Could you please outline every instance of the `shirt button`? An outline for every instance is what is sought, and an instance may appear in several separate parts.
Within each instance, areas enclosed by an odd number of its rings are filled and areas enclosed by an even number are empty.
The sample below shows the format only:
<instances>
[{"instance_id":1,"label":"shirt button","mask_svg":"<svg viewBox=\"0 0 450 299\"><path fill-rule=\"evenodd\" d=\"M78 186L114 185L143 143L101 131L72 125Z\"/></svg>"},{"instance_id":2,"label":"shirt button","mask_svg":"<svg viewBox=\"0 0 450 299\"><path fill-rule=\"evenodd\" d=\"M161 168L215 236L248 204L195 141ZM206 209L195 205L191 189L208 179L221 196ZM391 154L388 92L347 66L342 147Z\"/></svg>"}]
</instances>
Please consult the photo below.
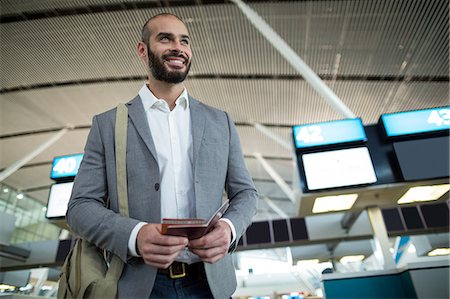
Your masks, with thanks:
<instances>
[{"instance_id":1,"label":"shirt button","mask_svg":"<svg viewBox=\"0 0 450 299\"><path fill-rule=\"evenodd\" d=\"M159 183L155 183L154 187L156 191L158 191L160 187L160 184Z\"/></svg>"}]
</instances>

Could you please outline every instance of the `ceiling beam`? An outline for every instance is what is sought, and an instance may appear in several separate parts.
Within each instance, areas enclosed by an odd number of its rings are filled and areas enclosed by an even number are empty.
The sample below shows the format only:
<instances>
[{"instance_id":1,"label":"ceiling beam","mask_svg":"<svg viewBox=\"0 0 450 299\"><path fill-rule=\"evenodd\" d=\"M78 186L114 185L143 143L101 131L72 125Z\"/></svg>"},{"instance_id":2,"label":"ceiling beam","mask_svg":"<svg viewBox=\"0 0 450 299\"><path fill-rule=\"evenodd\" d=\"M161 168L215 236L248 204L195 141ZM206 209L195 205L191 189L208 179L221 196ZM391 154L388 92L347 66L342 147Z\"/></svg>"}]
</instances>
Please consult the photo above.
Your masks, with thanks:
<instances>
[{"instance_id":1,"label":"ceiling beam","mask_svg":"<svg viewBox=\"0 0 450 299\"><path fill-rule=\"evenodd\" d=\"M38 155L43 152L57 141L68 132L69 128L67 127L57 132L57 133L43 143L28 154L22 158L13 163L8 167L0 173L0 182L1 182L12 174L28 162L30 161Z\"/></svg>"},{"instance_id":2,"label":"ceiling beam","mask_svg":"<svg viewBox=\"0 0 450 299\"><path fill-rule=\"evenodd\" d=\"M254 154L253 154L258 161L263 167L266 172L270 175L275 182L286 195L293 203L297 203L297 197L295 193L291 188L284 180L272 167L263 157L260 153L255 152Z\"/></svg>"},{"instance_id":3,"label":"ceiling beam","mask_svg":"<svg viewBox=\"0 0 450 299\"><path fill-rule=\"evenodd\" d=\"M241 0L229 0L234 3L235 3L247 18L262 35L295 70L300 73L311 86L314 89L326 100L329 105L345 118L355 118L356 116L324 82L320 78L297 54L267 23L267 22L252 9Z\"/></svg>"},{"instance_id":4,"label":"ceiling beam","mask_svg":"<svg viewBox=\"0 0 450 299\"><path fill-rule=\"evenodd\" d=\"M259 123L253 123L253 126L259 131L281 146L289 151L293 151L293 144L285 140L284 138L273 132L269 129L263 125Z\"/></svg>"},{"instance_id":5,"label":"ceiling beam","mask_svg":"<svg viewBox=\"0 0 450 299\"><path fill-rule=\"evenodd\" d=\"M265 196L262 196L263 199L270 208L282 218L285 219L289 219L289 217L282 209L278 207L278 205L273 202L269 197Z\"/></svg>"},{"instance_id":6,"label":"ceiling beam","mask_svg":"<svg viewBox=\"0 0 450 299\"><path fill-rule=\"evenodd\" d=\"M332 81L369 82L390 82L394 83L401 82L406 82L410 83L415 82L435 82L448 83L450 80L449 76L430 75L432 76L424 75L352 75L342 74L334 76L331 74L317 74L321 79L327 81ZM27 85L22 85L3 88L0 89L0 94L31 90L54 88L69 86L77 86L91 84L114 82L139 82L147 80L145 76L125 76L121 77L107 77L88 79L71 80L62 82L46 82ZM189 80L203 79L218 80L269 80L274 81L278 80L283 81L305 81L304 77L300 75L270 74L212 74L207 73L203 74L188 75Z\"/></svg>"}]
</instances>

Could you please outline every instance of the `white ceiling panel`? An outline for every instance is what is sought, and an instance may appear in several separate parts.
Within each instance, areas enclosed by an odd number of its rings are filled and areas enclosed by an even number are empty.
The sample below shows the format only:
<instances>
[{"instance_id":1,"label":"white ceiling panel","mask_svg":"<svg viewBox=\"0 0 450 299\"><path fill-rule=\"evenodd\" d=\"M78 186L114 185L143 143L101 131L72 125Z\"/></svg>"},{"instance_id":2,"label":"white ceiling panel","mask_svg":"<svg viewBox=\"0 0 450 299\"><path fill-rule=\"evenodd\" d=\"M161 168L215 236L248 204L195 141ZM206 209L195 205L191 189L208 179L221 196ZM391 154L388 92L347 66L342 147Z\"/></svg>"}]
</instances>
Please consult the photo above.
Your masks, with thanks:
<instances>
[{"instance_id":1,"label":"white ceiling panel","mask_svg":"<svg viewBox=\"0 0 450 299\"><path fill-rule=\"evenodd\" d=\"M0 168L5 168L9 166L13 163L27 156L36 148L51 138L56 132L47 133L28 135L12 138L3 139L0 144L2 153L0 164ZM78 153L82 153L87 139L88 130L76 130L72 131L69 131L52 145L29 162L29 164L52 161L55 156L65 155Z\"/></svg>"},{"instance_id":2,"label":"white ceiling panel","mask_svg":"<svg viewBox=\"0 0 450 299\"><path fill-rule=\"evenodd\" d=\"M268 164L286 181L292 182L292 178L294 171L294 167L297 167L292 160L269 159L265 159ZM248 155L245 160L250 173L255 179L264 180L271 180L270 175L266 172L261 164L252 155Z\"/></svg>"},{"instance_id":3,"label":"white ceiling panel","mask_svg":"<svg viewBox=\"0 0 450 299\"><path fill-rule=\"evenodd\" d=\"M38 130L62 127L70 124L76 126L82 126L91 125L92 117L95 115L115 107L120 102L126 102L133 98L143 83L143 81L102 83L83 85L73 85L65 87L56 87L7 93L0 96L0 100L3 110L2 114L3 122L1 134L10 134L23 132L31 129Z\"/></svg>"},{"instance_id":4,"label":"white ceiling panel","mask_svg":"<svg viewBox=\"0 0 450 299\"><path fill-rule=\"evenodd\" d=\"M336 112L303 80L248 80L226 79L193 79L187 81L187 87L191 95L205 103L228 112L237 123L258 123L288 126L337 119L343 118ZM112 108L120 102L127 102L135 96L145 80L126 81L64 86L5 93L0 95L0 100L2 111L1 135L17 133L32 130L56 128L71 124L77 126L89 126L94 115ZM336 93L365 124L376 123L382 113L443 106L448 104L448 82L354 82L348 81L334 82L326 81L328 85L334 89ZM290 141L291 137L284 133L280 133ZM272 128L275 130L280 129L287 132L286 128Z\"/></svg>"},{"instance_id":5,"label":"white ceiling panel","mask_svg":"<svg viewBox=\"0 0 450 299\"><path fill-rule=\"evenodd\" d=\"M44 191L48 193L47 187L54 183L50 178L51 167L51 163L48 164L37 166L22 168L17 171L10 176L4 181L7 185L14 186L20 191L23 191L32 196L27 190L44 189Z\"/></svg>"}]
</instances>

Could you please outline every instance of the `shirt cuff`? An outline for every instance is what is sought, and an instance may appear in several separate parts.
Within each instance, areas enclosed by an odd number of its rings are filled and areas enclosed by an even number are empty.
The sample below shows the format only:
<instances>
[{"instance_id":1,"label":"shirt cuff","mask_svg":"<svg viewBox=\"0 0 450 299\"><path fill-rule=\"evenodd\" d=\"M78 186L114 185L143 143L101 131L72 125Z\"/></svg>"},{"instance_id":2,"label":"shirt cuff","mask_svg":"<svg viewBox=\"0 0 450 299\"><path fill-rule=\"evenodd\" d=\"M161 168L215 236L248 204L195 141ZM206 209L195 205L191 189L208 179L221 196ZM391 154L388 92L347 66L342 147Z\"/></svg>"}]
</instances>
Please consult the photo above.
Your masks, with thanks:
<instances>
[{"instance_id":1,"label":"shirt cuff","mask_svg":"<svg viewBox=\"0 0 450 299\"><path fill-rule=\"evenodd\" d=\"M140 222L135 226L131 232L128 242L128 249L129 255L130 255L134 257L138 257L141 256L137 253L136 248L136 244L137 236L139 231L143 226L147 224L148 223L142 222Z\"/></svg>"},{"instance_id":2,"label":"shirt cuff","mask_svg":"<svg viewBox=\"0 0 450 299\"><path fill-rule=\"evenodd\" d=\"M231 238L230 244L234 244L232 243L235 242L236 238L236 231L234 226L230 220L226 218L220 218L219 221L223 221L227 223L230 227L232 235L232 240Z\"/></svg>"}]
</instances>

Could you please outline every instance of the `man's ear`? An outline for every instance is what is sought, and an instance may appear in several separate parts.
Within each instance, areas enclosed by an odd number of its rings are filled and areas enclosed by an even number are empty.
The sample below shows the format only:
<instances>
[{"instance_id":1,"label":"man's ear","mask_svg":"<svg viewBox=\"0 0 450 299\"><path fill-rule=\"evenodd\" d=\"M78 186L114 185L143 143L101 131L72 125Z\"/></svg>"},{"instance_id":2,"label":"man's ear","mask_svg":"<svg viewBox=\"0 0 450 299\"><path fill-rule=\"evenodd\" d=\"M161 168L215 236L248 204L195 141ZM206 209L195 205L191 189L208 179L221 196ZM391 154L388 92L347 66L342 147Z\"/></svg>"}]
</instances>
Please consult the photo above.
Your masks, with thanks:
<instances>
[{"instance_id":1,"label":"man's ear","mask_svg":"<svg viewBox=\"0 0 450 299\"><path fill-rule=\"evenodd\" d=\"M148 52L147 46L144 42L140 41L139 41L137 45L137 53L141 60L146 61L147 59L147 50Z\"/></svg>"}]
</instances>

